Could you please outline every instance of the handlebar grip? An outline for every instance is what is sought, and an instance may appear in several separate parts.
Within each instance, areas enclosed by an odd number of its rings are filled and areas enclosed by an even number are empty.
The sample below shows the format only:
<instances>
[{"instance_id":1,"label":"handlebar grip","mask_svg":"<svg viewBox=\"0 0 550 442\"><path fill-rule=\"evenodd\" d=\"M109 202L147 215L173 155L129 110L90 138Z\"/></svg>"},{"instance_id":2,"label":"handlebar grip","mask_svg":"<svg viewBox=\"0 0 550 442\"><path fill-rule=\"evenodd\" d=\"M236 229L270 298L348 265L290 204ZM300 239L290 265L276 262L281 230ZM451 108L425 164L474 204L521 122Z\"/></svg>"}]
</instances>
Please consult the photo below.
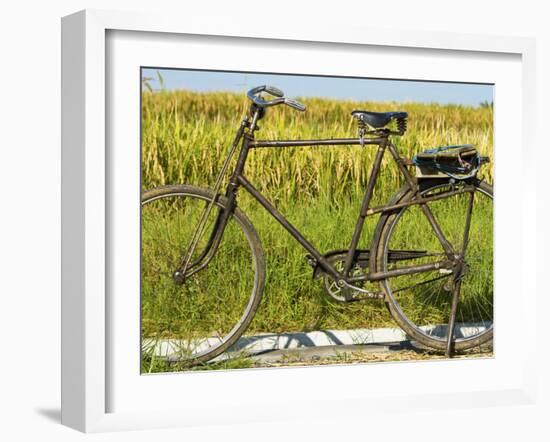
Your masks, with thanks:
<instances>
[{"instance_id":1,"label":"handlebar grip","mask_svg":"<svg viewBox=\"0 0 550 442\"><path fill-rule=\"evenodd\" d=\"M284 103L297 110L302 112L306 110L306 106L299 102L295 100L287 98L284 98L284 93L279 89L272 86L263 85L254 88L248 91L247 95L250 100L257 105L263 108L280 104ZM278 97L271 100L264 100L259 94L264 91L273 96Z\"/></svg>"},{"instance_id":2,"label":"handlebar grip","mask_svg":"<svg viewBox=\"0 0 550 442\"><path fill-rule=\"evenodd\" d=\"M286 104L295 109L299 111L303 112L306 110L306 106L303 104L295 100L287 98L285 98L285 104Z\"/></svg>"},{"instance_id":3,"label":"handlebar grip","mask_svg":"<svg viewBox=\"0 0 550 442\"><path fill-rule=\"evenodd\" d=\"M265 93L266 92L277 97L282 97L284 96L284 92L281 90L275 87L267 85L264 86Z\"/></svg>"}]
</instances>

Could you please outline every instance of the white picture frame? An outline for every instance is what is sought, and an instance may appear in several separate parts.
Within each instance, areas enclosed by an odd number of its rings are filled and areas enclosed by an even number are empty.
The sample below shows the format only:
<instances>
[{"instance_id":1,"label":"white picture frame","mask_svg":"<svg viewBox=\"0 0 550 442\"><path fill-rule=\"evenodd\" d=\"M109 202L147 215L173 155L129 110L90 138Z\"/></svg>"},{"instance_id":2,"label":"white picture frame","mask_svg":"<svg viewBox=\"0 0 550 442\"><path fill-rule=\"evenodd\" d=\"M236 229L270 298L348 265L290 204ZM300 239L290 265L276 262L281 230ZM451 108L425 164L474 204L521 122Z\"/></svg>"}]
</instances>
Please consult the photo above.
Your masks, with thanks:
<instances>
[{"instance_id":1,"label":"white picture frame","mask_svg":"<svg viewBox=\"0 0 550 442\"><path fill-rule=\"evenodd\" d=\"M109 111L107 107L108 82L106 77L107 55L106 35L111 31L153 33L176 36L211 36L286 43L337 44L341 47L358 46L466 52L476 54L510 54L521 58L521 174L529 176L535 156L533 105L535 97L535 49L533 40L514 37L498 37L409 31L393 32L369 28L294 26L278 24L275 28L253 23L244 28L232 23L148 14L87 10L62 18L62 370L62 423L85 432L176 426L207 425L217 422L249 422L287 418L320 416L324 413L365 414L374 409L392 411L405 410L413 404L418 409L469 407L474 396L478 405L487 406L501 402L518 404L533 403L535 395L535 361L533 345L536 326L534 322L524 324L525 349L521 353L512 379L487 389L482 388L437 392L398 394L393 392L373 398L360 390L353 395L327 395L327 399L316 397L307 400L311 411L304 413L303 403L282 407L275 401L273 407L248 406L235 398L243 413L224 417L208 414L198 405L193 410L171 406L161 409L122 411L110 411L108 396L113 386L110 382L109 369L111 357L107 328L112 318L106 291L108 286L108 255L110 206L106 122ZM526 257L535 254L535 229L530 228L535 219L536 193L521 188L522 209L516 220L521 224L521 241L518 247L522 264L519 274L525 274ZM208 380L220 386L239 379L261 387L264 374L254 376L247 370L233 374L217 373ZM518 304L525 311L536 302L536 287L534 278L520 278ZM306 385L312 369L277 370L286 378L297 377ZM361 367L323 368L325 377L335 370L346 370L356 376ZM492 370L494 366L472 366L466 370ZM336 401L339 407L323 407Z\"/></svg>"}]
</instances>

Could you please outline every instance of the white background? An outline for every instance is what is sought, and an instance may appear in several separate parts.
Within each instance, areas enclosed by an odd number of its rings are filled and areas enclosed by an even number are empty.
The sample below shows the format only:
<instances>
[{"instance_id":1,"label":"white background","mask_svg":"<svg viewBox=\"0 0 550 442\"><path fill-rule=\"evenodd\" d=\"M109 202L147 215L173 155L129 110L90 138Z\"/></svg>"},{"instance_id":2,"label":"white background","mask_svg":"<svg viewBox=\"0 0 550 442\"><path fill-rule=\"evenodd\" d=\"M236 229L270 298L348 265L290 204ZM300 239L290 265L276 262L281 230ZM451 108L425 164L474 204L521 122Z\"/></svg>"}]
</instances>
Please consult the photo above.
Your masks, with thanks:
<instances>
[{"instance_id":1,"label":"white background","mask_svg":"<svg viewBox=\"0 0 550 442\"><path fill-rule=\"evenodd\" d=\"M3 203L0 215L0 273L2 280L0 319L2 346L0 366L0 435L5 440L80 440L86 437L103 440L150 440L156 438L212 440L343 440L347 439L420 440L467 440L498 439L547 440L550 433L547 424L550 387L546 378L549 368L542 313L550 304L542 295L538 307L540 339L539 406L503 407L431 413L418 412L372 415L360 420L342 419L317 422L290 422L180 430L164 430L85 436L59 425L60 250L60 17L83 8L110 8L134 10L154 9L166 13L217 15L245 22L247 18L273 23L286 19L318 22L321 27L334 23L360 25L388 15L377 27L531 36L537 37L538 75L538 136L541 169L533 181L545 186L543 163L548 160L548 147L541 144L549 139L542 134L550 112L543 112L550 91L544 78L550 78L550 34L543 2L525 1L507 6L498 2L463 1L449 3L438 1L370 1L308 2L210 1L206 2L130 1L68 1L42 2L21 0L3 6L0 15L1 74L0 119L2 157L0 178L3 191ZM541 210L539 227L548 224L547 210ZM541 277L543 273L543 259L549 260L541 252L538 260ZM541 251L549 238L541 232Z\"/></svg>"}]
</instances>

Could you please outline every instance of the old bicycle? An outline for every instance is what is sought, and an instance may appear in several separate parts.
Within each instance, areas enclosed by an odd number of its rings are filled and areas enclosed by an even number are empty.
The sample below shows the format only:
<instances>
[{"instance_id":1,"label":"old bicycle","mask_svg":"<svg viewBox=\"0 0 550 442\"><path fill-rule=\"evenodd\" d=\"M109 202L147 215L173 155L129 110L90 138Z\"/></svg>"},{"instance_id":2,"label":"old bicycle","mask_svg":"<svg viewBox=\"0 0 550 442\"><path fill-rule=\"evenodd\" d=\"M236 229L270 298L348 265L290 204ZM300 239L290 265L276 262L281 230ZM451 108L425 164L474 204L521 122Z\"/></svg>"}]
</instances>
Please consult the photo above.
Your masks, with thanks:
<instances>
[{"instance_id":1,"label":"old bicycle","mask_svg":"<svg viewBox=\"0 0 550 442\"><path fill-rule=\"evenodd\" d=\"M248 114L243 118L213 188L209 189L186 185L168 185L145 191L142 195L142 291L157 297L178 296L178 333L182 359L192 365L213 359L231 347L245 332L259 306L266 279L264 252L258 235L251 222L239 207L237 195L240 189L247 191L307 252L306 261L313 269L313 276L323 278L326 291L333 300L344 303L366 300L384 301L398 325L414 340L430 348L444 352L448 355L490 342L493 336L492 243L478 238L491 234L493 189L491 185L478 178L478 171L486 160L471 145L447 146L421 152L412 160L401 157L391 139L406 133L408 115L404 112L381 113L359 110L351 112L358 125L358 137L302 140L256 140L260 121L270 106L285 105L299 111L306 111L303 104L285 97L282 91L270 86L258 86L247 93L251 103ZM301 147L308 146L357 146L377 149L349 247L322 253L262 195L244 175L248 155L255 149ZM405 183L385 205L371 206L372 197L386 152L390 154ZM365 219L370 216L379 216L378 221L368 249L360 245ZM481 270L487 275L482 278L471 278Z\"/></svg>"}]
</instances>

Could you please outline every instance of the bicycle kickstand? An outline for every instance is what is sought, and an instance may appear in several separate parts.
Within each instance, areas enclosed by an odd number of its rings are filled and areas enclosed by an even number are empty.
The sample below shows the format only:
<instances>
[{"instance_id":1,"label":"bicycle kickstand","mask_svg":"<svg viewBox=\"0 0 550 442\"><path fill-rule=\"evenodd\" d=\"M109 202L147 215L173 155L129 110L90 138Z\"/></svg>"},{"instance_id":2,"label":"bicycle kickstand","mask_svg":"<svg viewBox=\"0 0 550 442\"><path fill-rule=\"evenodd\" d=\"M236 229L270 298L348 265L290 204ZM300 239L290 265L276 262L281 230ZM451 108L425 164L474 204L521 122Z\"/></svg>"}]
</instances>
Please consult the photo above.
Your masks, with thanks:
<instances>
[{"instance_id":1,"label":"bicycle kickstand","mask_svg":"<svg viewBox=\"0 0 550 442\"><path fill-rule=\"evenodd\" d=\"M457 281L455 281L453 289L452 301L451 312L448 324L447 333L447 338L445 355L449 358L452 358L454 351L453 340L456 318L457 309L461 285L461 281L460 279Z\"/></svg>"}]
</instances>

